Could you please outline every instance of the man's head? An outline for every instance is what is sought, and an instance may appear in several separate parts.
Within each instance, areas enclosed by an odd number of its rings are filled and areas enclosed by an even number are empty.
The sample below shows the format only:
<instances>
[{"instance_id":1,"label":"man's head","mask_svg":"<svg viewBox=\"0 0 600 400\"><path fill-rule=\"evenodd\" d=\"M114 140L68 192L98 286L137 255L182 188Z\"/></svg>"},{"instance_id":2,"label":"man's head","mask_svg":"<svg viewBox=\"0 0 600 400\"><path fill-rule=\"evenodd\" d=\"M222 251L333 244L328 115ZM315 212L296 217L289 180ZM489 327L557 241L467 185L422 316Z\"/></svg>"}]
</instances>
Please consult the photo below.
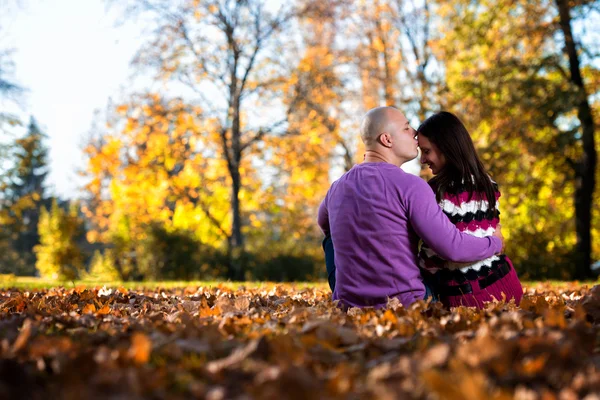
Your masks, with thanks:
<instances>
[{"instance_id":1,"label":"man's head","mask_svg":"<svg viewBox=\"0 0 600 400\"><path fill-rule=\"evenodd\" d=\"M418 155L416 135L416 131L411 127L407 118L398 109L391 107L379 107L370 110L364 117L361 124L361 138L365 145L367 152L371 151L381 155L386 161L399 166L405 162L414 159Z\"/></svg>"}]
</instances>

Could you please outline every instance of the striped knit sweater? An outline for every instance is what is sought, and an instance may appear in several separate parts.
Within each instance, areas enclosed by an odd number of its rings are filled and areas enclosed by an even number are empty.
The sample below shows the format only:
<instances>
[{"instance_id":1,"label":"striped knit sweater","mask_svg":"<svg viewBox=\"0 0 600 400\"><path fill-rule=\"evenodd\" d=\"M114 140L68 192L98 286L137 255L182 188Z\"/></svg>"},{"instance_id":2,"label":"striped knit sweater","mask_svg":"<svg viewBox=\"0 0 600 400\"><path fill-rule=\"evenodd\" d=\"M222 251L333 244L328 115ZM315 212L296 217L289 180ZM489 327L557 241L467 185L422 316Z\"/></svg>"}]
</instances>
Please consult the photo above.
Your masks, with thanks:
<instances>
[{"instance_id":1,"label":"striped knit sweater","mask_svg":"<svg viewBox=\"0 0 600 400\"><path fill-rule=\"evenodd\" d=\"M474 193L469 199L469 194L462 185L448 189L439 203L444 212L460 231L478 237L492 236L499 222L499 211L498 207L500 194L496 184L494 184L496 195L496 205L494 209L489 209L486 193ZM422 243L419 255L419 266L431 274L435 274L444 281L469 279L470 280L489 275L490 271L506 261L504 255L497 255L469 264L460 264L445 260L440 257L426 244Z\"/></svg>"}]
</instances>

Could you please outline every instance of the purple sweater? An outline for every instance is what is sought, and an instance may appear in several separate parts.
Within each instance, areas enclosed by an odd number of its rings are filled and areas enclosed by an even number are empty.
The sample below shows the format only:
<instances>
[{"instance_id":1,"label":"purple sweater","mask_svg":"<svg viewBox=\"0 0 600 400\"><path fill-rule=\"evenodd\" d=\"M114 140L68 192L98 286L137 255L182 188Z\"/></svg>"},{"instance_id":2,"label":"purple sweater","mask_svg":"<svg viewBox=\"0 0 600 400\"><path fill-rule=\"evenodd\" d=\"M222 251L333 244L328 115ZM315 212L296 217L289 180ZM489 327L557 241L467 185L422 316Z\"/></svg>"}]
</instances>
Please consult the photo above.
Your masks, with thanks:
<instances>
[{"instance_id":1,"label":"purple sweater","mask_svg":"<svg viewBox=\"0 0 600 400\"><path fill-rule=\"evenodd\" d=\"M470 262L485 259L501 251L501 241L495 237L478 238L460 232L449 220L437 204L434 193L427 183L419 177L406 173L398 167L388 163L363 163L357 165L333 183L319 209L318 222L324 234L332 237L336 270L336 285L332 298L347 306L358 307L370 306L381 307L386 305L388 298L396 297L406 306L424 297L425 291L418 266L417 250L419 237L444 259L459 262Z\"/></svg>"}]
</instances>

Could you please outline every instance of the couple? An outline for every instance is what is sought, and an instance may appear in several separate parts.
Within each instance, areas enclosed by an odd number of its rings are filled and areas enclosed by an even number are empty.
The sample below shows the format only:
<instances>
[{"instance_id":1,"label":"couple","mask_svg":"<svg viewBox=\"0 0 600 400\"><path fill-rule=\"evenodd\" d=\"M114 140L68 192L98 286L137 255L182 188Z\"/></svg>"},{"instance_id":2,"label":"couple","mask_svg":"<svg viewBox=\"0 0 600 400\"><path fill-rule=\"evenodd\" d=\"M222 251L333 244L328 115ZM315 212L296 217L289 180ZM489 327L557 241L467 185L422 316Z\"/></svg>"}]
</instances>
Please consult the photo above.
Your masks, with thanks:
<instances>
[{"instance_id":1,"label":"couple","mask_svg":"<svg viewBox=\"0 0 600 400\"><path fill-rule=\"evenodd\" d=\"M499 222L498 199L500 194L495 183L490 179L476 153L472 140L462 122L451 113L441 112L430 117L415 132L402 112L392 107L381 107L370 110L364 117L361 126L361 136L366 148L365 159L332 184L319 209L318 223L326 237L323 243L329 280L334 300L339 300L343 307L385 307L389 298L397 298L405 307L418 300L433 297L452 307L463 305L482 308L486 302L514 298L518 305L522 295L522 287L510 260L503 253L504 244ZM421 162L429 165L435 177L427 183L419 177L404 172L398 167L418 156L418 146L422 151Z\"/></svg>"}]
</instances>

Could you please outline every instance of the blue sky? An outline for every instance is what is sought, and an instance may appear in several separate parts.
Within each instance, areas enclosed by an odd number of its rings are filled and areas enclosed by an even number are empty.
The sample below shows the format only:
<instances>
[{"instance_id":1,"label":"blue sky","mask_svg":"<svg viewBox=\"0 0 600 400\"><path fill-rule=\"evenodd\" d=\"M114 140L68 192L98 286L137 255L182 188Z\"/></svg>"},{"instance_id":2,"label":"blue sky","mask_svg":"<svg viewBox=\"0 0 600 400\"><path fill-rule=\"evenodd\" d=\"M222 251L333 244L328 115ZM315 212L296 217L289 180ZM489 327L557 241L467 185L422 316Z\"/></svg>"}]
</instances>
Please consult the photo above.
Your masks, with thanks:
<instances>
[{"instance_id":1,"label":"blue sky","mask_svg":"<svg viewBox=\"0 0 600 400\"><path fill-rule=\"evenodd\" d=\"M95 109L105 109L110 97L117 101L123 97L134 71L130 66L130 61L142 42L141 28L132 23L116 27L117 14L107 11L103 0L28 0L17 6L8 7L8 12L3 11L0 17L0 48L15 48L12 58L15 65L14 79L28 89L19 111L25 123L32 114L49 137L51 172L48 180L50 191L64 197L77 197L81 181L75 170L83 167L81 145L91 127ZM5 4L7 0L0 0L0 5Z\"/></svg>"}]
</instances>

